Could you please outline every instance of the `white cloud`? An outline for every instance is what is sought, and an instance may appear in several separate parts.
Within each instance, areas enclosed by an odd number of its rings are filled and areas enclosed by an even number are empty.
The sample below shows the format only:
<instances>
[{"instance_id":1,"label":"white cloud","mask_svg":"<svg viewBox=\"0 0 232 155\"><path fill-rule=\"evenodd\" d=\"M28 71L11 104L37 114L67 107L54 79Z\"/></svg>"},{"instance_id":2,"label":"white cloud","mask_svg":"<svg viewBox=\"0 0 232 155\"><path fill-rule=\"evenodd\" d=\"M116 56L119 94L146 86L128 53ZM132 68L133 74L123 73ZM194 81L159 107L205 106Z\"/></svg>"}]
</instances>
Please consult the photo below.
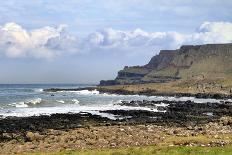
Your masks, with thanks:
<instances>
[{"instance_id":1,"label":"white cloud","mask_svg":"<svg viewBox=\"0 0 232 155\"><path fill-rule=\"evenodd\" d=\"M154 54L154 50L157 54L161 49L175 49L179 47L184 44L197 44L220 43L232 43L232 23L226 22L205 22L201 25L200 25L196 32L191 34L184 34L176 32L148 32L138 29L131 31L123 31L111 29L106 29L99 31L93 33L89 35L88 39L86 41L86 45L89 46L98 47L98 49L106 49L109 51L116 51L120 52L121 51L125 52L126 50L130 54L142 54L140 53L147 54Z\"/></svg>"},{"instance_id":2,"label":"white cloud","mask_svg":"<svg viewBox=\"0 0 232 155\"><path fill-rule=\"evenodd\" d=\"M204 43L228 43L232 42L232 23L226 22L205 22L198 28L198 32L192 35L190 38L189 42Z\"/></svg>"},{"instance_id":3,"label":"white cloud","mask_svg":"<svg viewBox=\"0 0 232 155\"><path fill-rule=\"evenodd\" d=\"M218 43L228 43L232 42L232 23L226 22L204 22L193 34L186 34L175 32L147 32L140 29L136 29L132 31L123 31L110 28L97 31L90 34L82 39L79 39L75 36L69 35L66 28L66 25L61 25L55 28L53 27L45 27L28 31L23 28L19 25L14 23L8 23L0 27L0 54L4 55L11 58L29 57L50 59L64 54L82 52L86 53L91 52L107 52L118 53L122 55L142 55L146 54L151 55L157 53L162 49L175 49L184 44L195 44Z\"/></svg>"},{"instance_id":4,"label":"white cloud","mask_svg":"<svg viewBox=\"0 0 232 155\"><path fill-rule=\"evenodd\" d=\"M1 53L6 56L12 58L28 57L41 58L51 59L57 56L63 52L63 50L69 50L70 46L70 43L77 41L70 36L65 32L66 25L60 25L60 26L56 28L50 27L45 27L28 31L24 29L19 25L15 23L8 23L1 27L0 28L0 45ZM63 43L67 42L67 45Z\"/></svg>"},{"instance_id":5,"label":"white cloud","mask_svg":"<svg viewBox=\"0 0 232 155\"><path fill-rule=\"evenodd\" d=\"M94 51L100 51L117 52L131 55L140 54L154 54L154 52L158 52L161 49L171 49L179 47L184 41L186 38L186 36L182 34L175 32L147 32L140 29L138 29L131 31L123 31L111 29L106 29L93 33L88 36L86 41L85 43L86 47L90 48L91 49L90 47L94 48L95 50Z\"/></svg>"}]
</instances>

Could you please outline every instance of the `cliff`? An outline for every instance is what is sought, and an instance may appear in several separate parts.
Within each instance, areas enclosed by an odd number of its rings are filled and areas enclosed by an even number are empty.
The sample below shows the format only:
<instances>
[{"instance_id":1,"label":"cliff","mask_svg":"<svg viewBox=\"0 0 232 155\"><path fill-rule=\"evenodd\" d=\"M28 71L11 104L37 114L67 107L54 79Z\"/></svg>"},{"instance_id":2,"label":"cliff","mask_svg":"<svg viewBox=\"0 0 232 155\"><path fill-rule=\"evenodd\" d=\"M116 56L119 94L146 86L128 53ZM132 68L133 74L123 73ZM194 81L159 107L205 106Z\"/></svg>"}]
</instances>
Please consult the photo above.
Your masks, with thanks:
<instances>
[{"instance_id":1,"label":"cliff","mask_svg":"<svg viewBox=\"0 0 232 155\"><path fill-rule=\"evenodd\" d=\"M127 84L150 83L164 83L178 80L182 79L186 80L197 79L203 79L216 80L221 79L225 80L228 79L232 79L232 43L227 44L219 44L193 45L185 45L180 47L180 49L172 50L161 50L159 54L153 57L147 65L141 66L124 67L124 69L118 72L118 75L115 80L103 81L100 82L100 85L116 85Z\"/></svg>"}]
</instances>

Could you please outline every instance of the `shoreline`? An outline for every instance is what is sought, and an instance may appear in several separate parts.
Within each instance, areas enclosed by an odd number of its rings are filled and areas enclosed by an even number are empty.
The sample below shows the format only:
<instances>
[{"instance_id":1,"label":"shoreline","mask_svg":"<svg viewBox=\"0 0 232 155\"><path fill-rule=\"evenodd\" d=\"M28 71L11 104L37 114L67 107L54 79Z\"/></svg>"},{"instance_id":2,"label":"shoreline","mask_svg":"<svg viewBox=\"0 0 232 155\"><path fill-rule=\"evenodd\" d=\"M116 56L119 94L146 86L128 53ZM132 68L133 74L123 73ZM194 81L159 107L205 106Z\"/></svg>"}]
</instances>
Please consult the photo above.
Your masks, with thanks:
<instances>
[{"instance_id":1,"label":"shoreline","mask_svg":"<svg viewBox=\"0 0 232 155\"><path fill-rule=\"evenodd\" d=\"M212 102L198 103L189 100L185 101L174 101L162 100L158 101L150 100L134 100L130 101L121 101L118 106L137 107L148 107L151 109L157 109L157 111L152 111L140 109L136 110L115 109L107 110L100 110L98 114L92 114L87 112L73 113L59 113L48 115L44 115L24 117L8 117L0 119L0 132L18 132L27 130L36 131L40 131L51 128L56 129L70 129L78 127L95 126L129 124L127 125L140 124L144 124L148 123L152 124L170 126L174 125L177 126L187 126L190 124L195 125L208 123L208 122L216 120L221 117L226 116L231 116L232 112L232 102L225 101L210 103ZM111 115L115 116L114 120L106 115ZM106 114L105 116L100 114Z\"/></svg>"},{"instance_id":2,"label":"shoreline","mask_svg":"<svg viewBox=\"0 0 232 155\"><path fill-rule=\"evenodd\" d=\"M55 88L45 89L42 91L53 93L51 92L68 91L79 91L86 90L91 91L96 90L100 92L101 93L115 94L120 95L136 95L155 96L162 96L185 97L191 97L200 98L207 99L205 98L218 99L230 99L232 98L232 94L223 93L215 92L204 92L206 93L200 92L191 93L177 92L159 92L152 90L135 91L131 91L124 89L119 88L121 89L115 88L118 86L107 86L101 87L95 86L97 87L93 87L75 88ZM132 84L131 86L133 86Z\"/></svg>"},{"instance_id":3,"label":"shoreline","mask_svg":"<svg viewBox=\"0 0 232 155\"><path fill-rule=\"evenodd\" d=\"M158 109L158 111L136 110L100 110L99 113L109 115L113 115L117 119L112 119L108 118L103 115L92 114L87 112L45 115L26 117L8 117L0 119L0 152L4 152L4 154L17 154L39 152L58 152L66 150L104 149L134 147L142 147L151 145L158 146L205 146L210 147L232 145L232 102L228 101L213 102L197 103L191 100L183 101L174 101L162 100L158 101L138 100L132 100L130 101L122 101L118 106L141 107L148 107L152 109ZM97 90L101 93L126 94L133 95L152 95L156 93L155 91L147 90L140 93L120 89L100 87L86 87L88 88L66 89L45 89L44 92L50 92L63 91L75 91L88 90L90 91ZM229 96L211 94L193 95L197 98L229 99ZM190 94L177 93L175 96L182 97Z\"/></svg>"},{"instance_id":4,"label":"shoreline","mask_svg":"<svg viewBox=\"0 0 232 155\"><path fill-rule=\"evenodd\" d=\"M123 116L123 119L113 120L97 115L93 115L89 113L65 114L53 114L49 116L17 117L8 117L4 119L0 119L0 151L6 154L14 153L43 152L60 151L68 149L85 149L108 148L116 148L153 145L176 146L222 146L232 144L232 102L218 103L197 103L190 101L145 101L124 101L120 104L130 106L153 106L154 108L161 104L169 104L169 107L160 107L166 112L158 112L138 110L108 110L99 112L116 115Z\"/></svg>"}]
</instances>

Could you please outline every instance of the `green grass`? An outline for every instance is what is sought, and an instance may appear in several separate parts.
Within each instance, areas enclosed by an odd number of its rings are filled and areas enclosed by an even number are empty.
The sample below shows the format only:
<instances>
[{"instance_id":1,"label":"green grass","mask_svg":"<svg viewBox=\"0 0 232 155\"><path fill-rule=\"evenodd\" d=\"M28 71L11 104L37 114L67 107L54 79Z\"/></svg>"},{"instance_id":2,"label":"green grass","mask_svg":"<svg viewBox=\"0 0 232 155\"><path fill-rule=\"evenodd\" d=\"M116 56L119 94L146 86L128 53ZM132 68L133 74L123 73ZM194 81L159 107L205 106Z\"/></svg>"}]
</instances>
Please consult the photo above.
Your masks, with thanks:
<instances>
[{"instance_id":1,"label":"green grass","mask_svg":"<svg viewBox=\"0 0 232 155\"><path fill-rule=\"evenodd\" d=\"M72 151L65 151L57 153L42 153L28 154L30 155L41 155L39 154L48 155L231 155L232 153L232 146L218 147L197 147L177 146L167 147L155 146L149 146L145 147L133 147L121 149L117 149L93 150ZM28 155L27 154L23 154L26 155Z\"/></svg>"},{"instance_id":2,"label":"green grass","mask_svg":"<svg viewBox=\"0 0 232 155\"><path fill-rule=\"evenodd\" d=\"M154 70L150 72L147 76L149 77L150 75L150 77L161 76L161 77L164 76L175 77L177 72L177 69L172 67L171 67L157 71Z\"/></svg>"}]
</instances>

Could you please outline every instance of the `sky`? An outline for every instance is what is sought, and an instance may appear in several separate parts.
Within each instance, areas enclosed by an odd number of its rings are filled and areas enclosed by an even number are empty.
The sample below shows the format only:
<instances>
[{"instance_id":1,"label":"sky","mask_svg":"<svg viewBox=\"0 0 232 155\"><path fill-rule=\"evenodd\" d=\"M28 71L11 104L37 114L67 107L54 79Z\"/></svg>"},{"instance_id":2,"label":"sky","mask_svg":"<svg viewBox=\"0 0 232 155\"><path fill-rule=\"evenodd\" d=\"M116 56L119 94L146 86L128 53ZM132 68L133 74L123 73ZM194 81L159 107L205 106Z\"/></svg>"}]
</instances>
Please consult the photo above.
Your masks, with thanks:
<instances>
[{"instance_id":1,"label":"sky","mask_svg":"<svg viewBox=\"0 0 232 155\"><path fill-rule=\"evenodd\" d=\"M161 49L178 49L181 45L192 44L223 43L232 43L232 18L231 14L232 2L231 0L161 0L67 0L8 0L1 2L0 9L0 83L91 83L96 84L103 79L114 79L118 71L125 66L142 65L148 63L152 56L158 54Z\"/></svg>"}]
</instances>

